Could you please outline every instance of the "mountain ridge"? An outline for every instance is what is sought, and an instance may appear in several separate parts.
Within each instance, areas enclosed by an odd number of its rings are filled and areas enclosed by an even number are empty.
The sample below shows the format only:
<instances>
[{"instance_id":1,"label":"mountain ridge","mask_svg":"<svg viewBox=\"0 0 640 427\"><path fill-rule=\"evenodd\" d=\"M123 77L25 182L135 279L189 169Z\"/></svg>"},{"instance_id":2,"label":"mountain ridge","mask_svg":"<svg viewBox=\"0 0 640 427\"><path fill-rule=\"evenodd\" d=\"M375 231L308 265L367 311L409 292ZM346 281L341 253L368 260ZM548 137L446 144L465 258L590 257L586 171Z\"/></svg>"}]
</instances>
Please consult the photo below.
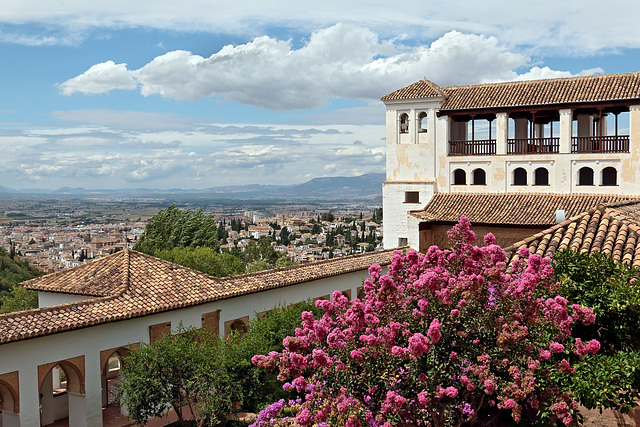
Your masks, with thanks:
<instances>
[{"instance_id":1,"label":"mountain ridge","mask_svg":"<svg viewBox=\"0 0 640 427\"><path fill-rule=\"evenodd\" d=\"M300 184L279 185L271 184L256 184L217 186L201 189L151 189L147 188L127 189L87 189L80 187L63 187L55 190L39 189L31 189L17 190L4 186L0 186L0 194L17 195L26 194L57 196L95 196L156 196L177 195L199 197L213 197L227 199L271 199L294 198L308 200L347 198L356 198L360 200L381 200L382 194L382 182L385 178L385 173L370 173L353 177L319 177Z\"/></svg>"}]
</instances>

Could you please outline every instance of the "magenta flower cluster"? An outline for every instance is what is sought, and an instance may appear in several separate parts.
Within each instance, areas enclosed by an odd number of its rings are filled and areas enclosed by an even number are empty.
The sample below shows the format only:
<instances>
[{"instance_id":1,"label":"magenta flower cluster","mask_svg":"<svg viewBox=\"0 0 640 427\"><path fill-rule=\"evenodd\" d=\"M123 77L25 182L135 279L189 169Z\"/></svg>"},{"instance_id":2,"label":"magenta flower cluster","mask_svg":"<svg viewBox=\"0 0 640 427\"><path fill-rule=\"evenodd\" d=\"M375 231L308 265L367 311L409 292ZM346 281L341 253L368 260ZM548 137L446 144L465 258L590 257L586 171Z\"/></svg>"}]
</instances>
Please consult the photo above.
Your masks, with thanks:
<instances>
[{"instance_id":1,"label":"magenta flower cluster","mask_svg":"<svg viewBox=\"0 0 640 427\"><path fill-rule=\"evenodd\" d=\"M363 283L365 298L350 301L339 292L334 292L332 301L318 301L315 305L325 312L319 320L309 312L303 313L301 327L283 341L284 351L254 356L253 363L268 369L278 369L280 380L287 381L303 397L289 406L298 425L390 426L408 422L417 425L452 425L475 420L479 410L493 407L510 411L516 421L520 420L524 409L546 409L568 424L574 417L577 406L569 391L562 387L569 381L553 381L574 372L565 355L572 351L581 356L597 352L601 344L594 340L585 343L570 335L575 322L590 324L595 318L590 308L569 304L556 294L558 286L554 279L551 260L522 249L508 267L505 253L489 233L483 247L474 246L475 236L464 216L448 234L454 243L452 249L442 250L434 246L424 255L411 251L395 253L386 275L378 264L369 268L370 278ZM280 403L267 409L262 419L274 419L274 409L284 407Z\"/></svg>"}]
</instances>

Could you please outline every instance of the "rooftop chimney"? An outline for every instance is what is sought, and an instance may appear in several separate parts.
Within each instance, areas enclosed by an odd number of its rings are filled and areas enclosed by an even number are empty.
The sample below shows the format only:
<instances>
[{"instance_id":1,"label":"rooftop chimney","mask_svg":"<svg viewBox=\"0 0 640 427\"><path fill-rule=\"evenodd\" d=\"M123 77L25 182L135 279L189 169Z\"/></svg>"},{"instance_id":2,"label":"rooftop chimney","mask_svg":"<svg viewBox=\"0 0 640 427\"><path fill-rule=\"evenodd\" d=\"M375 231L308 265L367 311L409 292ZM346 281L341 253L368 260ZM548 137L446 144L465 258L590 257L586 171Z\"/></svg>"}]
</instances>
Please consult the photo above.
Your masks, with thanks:
<instances>
[{"instance_id":1,"label":"rooftop chimney","mask_svg":"<svg viewBox=\"0 0 640 427\"><path fill-rule=\"evenodd\" d=\"M565 221L565 210L559 209L560 210L556 210L556 223L560 223L564 221Z\"/></svg>"}]
</instances>

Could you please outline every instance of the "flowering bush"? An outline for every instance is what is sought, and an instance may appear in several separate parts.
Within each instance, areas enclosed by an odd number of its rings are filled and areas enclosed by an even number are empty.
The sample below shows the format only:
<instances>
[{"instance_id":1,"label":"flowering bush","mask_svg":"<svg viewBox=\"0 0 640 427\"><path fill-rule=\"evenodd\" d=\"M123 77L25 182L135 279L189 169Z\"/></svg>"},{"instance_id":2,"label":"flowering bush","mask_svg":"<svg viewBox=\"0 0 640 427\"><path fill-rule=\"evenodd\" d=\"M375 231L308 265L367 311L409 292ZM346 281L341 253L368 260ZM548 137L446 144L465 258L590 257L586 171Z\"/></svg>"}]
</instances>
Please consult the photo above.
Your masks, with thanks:
<instances>
[{"instance_id":1,"label":"flowering bush","mask_svg":"<svg viewBox=\"0 0 640 427\"><path fill-rule=\"evenodd\" d=\"M349 301L339 292L333 293L333 301L319 301L315 304L325 312L318 321L308 312L302 313L302 322L294 336L284 339L284 351L254 356L253 363L268 369L278 369L280 381L291 380L286 386L301 392L302 399L269 407L269 415L260 417L260 425L275 417L277 408L295 411L295 422L300 425L390 426L405 423L440 426L455 425L475 420L479 410L492 407L509 411L516 422L521 419L523 409L532 408L552 413L567 424L572 420L577 406L564 380L574 369L566 359L570 350L580 355L599 351L599 343L595 340L584 342L571 338L571 329L575 322L592 323L595 317L589 308L567 304L567 300L557 295L550 260L523 250L508 270L505 253L491 234L485 236L485 247L473 246L475 236L466 217L449 231L454 249L442 250L434 246L423 256L411 250L406 253L396 252L385 275L377 264L369 268L371 278L364 281L365 298Z\"/></svg>"}]
</instances>

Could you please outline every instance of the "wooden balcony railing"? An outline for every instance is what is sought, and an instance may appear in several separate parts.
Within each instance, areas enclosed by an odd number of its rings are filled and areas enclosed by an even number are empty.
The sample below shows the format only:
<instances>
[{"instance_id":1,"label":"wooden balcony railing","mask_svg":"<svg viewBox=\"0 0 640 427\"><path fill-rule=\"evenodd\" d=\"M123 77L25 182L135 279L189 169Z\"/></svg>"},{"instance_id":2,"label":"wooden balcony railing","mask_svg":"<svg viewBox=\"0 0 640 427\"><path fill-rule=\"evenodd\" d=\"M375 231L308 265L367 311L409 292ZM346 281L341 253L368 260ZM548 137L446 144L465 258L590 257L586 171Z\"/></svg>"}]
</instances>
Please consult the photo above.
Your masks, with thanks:
<instances>
[{"instance_id":1,"label":"wooden balcony railing","mask_svg":"<svg viewBox=\"0 0 640 427\"><path fill-rule=\"evenodd\" d=\"M572 153L606 153L629 152L629 135L619 135L617 136L596 136L576 137L572 137L572 144L571 149Z\"/></svg>"},{"instance_id":2,"label":"wooden balcony railing","mask_svg":"<svg viewBox=\"0 0 640 427\"><path fill-rule=\"evenodd\" d=\"M471 141L461 140L453 140L449 141L450 146L449 155L453 156L466 155L496 155L496 139L490 139L488 140L475 140Z\"/></svg>"},{"instance_id":3,"label":"wooden balcony railing","mask_svg":"<svg viewBox=\"0 0 640 427\"><path fill-rule=\"evenodd\" d=\"M558 136L553 138L528 138L508 139L507 144L507 154L529 154L552 153L558 153L560 144Z\"/></svg>"}]
</instances>

